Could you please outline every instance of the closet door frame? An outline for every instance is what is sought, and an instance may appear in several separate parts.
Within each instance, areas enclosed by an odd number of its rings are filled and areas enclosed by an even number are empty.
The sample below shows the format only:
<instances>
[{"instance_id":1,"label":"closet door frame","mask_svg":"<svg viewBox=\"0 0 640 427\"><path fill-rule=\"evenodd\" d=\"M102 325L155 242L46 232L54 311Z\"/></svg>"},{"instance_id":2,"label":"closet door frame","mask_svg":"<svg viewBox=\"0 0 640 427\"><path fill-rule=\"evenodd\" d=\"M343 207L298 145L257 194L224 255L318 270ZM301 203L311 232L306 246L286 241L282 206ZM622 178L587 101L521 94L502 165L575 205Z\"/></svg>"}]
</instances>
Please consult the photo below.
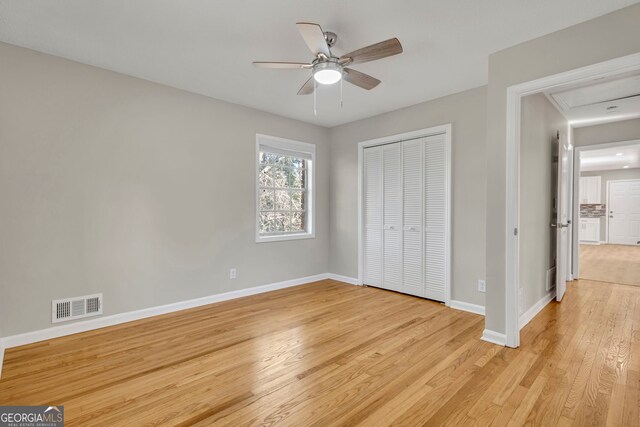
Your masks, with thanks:
<instances>
[{"instance_id":1,"label":"closet door frame","mask_svg":"<svg viewBox=\"0 0 640 427\"><path fill-rule=\"evenodd\" d=\"M451 301L451 225L452 220L451 211L451 131L452 127L451 124L437 126L428 128L380 138L363 141L358 143L358 282L359 286L364 284L364 242L363 244L364 226L363 185L364 177L364 148L377 146L414 139L439 135L444 135L445 139L446 171L446 187L445 218L446 222L445 231L445 305L450 307Z\"/></svg>"}]
</instances>

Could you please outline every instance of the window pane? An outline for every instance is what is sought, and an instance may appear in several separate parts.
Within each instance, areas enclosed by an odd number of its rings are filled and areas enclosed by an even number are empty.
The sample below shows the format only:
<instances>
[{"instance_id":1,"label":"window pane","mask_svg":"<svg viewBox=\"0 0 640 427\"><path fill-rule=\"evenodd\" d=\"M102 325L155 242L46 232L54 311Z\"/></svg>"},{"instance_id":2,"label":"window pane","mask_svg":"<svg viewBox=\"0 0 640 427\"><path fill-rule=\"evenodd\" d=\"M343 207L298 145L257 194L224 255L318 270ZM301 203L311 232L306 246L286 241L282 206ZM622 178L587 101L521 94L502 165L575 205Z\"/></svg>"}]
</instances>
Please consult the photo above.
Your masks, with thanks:
<instances>
[{"instance_id":1,"label":"window pane","mask_svg":"<svg viewBox=\"0 0 640 427\"><path fill-rule=\"evenodd\" d=\"M290 227L288 231L299 232L305 231L305 214L302 212L294 212L291 216L291 222Z\"/></svg>"},{"instance_id":2,"label":"window pane","mask_svg":"<svg viewBox=\"0 0 640 427\"><path fill-rule=\"evenodd\" d=\"M306 200L309 183L308 169L311 161L285 154L277 154L278 151L286 153L283 149L274 149L275 153L268 150L259 152L258 177L258 221L259 233L265 235L278 235L292 233L305 233L307 226L307 205Z\"/></svg>"},{"instance_id":3,"label":"window pane","mask_svg":"<svg viewBox=\"0 0 640 427\"><path fill-rule=\"evenodd\" d=\"M277 160L277 155L266 152L260 152L260 163L263 164L275 164Z\"/></svg>"},{"instance_id":4,"label":"window pane","mask_svg":"<svg viewBox=\"0 0 640 427\"><path fill-rule=\"evenodd\" d=\"M300 169L292 168L289 175L289 187L294 188L305 188L305 176L306 172L304 169Z\"/></svg>"},{"instance_id":5,"label":"window pane","mask_svg":"<svg viewBox=\"0 0 640 427\"><path fill-rule=\"evenodd\" d=\"M274 227L274 231L283 232L288 230L290 226L290 217L289 219L290 214L286 213L275 213L271 215L273 215L274 221L273 220Z\"/></svg>"},{"instance_id":6,"label":"window pane","mask_svg":"<svg viewBox=\"0 0 640 427\"><path fill-rule=\"evenodd\" d=\"M295 168L302 168L306 167L306 160L299 158L292 158L292 166Z\"/></svg>"},{"instance_id":7,"label":"window pane","mask_svg":"<svg viewBox=\"0 0 640 427\"><path fill-rule=\"evenodd\" d=\"M274 222L273 213L261 213L260 216L260 233L267 233L275 231L275 227Z\"/></svg>"},{"instance_id":8,"label":"window pane","mask_svg":"<svg viewBox=\"0 0 640 427\"><path fill-rule=\"evenodd\" d=\"M260 165L259 182L259 186L264 187L274 187L273 170L273 166L269 165Z\"/></svg>"},{"instance_id":9,"label":"window pane","mask_svg":"<svg viewBox=\"0 0 640 427\"><path fill-rule=\"evenodd\" d=\"M291 191L292 210L297 211L302 211L306 209L305 203L304 192L302 191Z\"/></svg>"},{"instance_id":10,"label":"window pane","mask_svg":"<svg viewBox=\"0 0 640 427\"><path fill-rule=\"evenodd\" d=\"M283 210L287 211L291 209L291 194L286 190L276 190L275 195L275 210L279 211Z\"/></svg>"},{"instance_id":11,"label":"window pane","mask_svg":"<svg viewBox=\"0 0 640 427\"><path fill-rule=\"evenodd\" d=\"M288 169L279 167L273 167L274 186L280 188L284 188L287 186L288 176Z\"/></svg>"},{"instance_id":12,"label":"window pane","mask_svg":"<svg viewBox=\"0 0 640 427\"><path fill-rule=\"evenodd\" d=\"M259 209L261 211L270 211L274 210L275 201L274 192L273 190L260 190Z\"/></svg>"}]
</instances>

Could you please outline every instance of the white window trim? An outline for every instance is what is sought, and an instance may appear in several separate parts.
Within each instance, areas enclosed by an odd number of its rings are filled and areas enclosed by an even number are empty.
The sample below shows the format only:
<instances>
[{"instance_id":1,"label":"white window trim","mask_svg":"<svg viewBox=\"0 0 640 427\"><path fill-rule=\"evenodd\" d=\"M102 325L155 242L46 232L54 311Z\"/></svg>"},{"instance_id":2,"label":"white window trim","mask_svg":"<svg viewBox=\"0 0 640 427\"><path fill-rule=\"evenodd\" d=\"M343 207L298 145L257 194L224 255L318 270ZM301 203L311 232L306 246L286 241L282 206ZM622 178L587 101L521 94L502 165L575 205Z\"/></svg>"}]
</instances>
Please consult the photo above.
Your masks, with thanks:
<instances>
[{"instance_id":1,"label":"white window trim","mask_svg":"<svg viewBox=\"0 0 640 427\"><path fill-rule=\"evenodd\" d=\"M291 240L310 239L315 238L315 188L316 176L315 172L316 168L315 159L316 148L314 144L297 141L261 134L256 134L256 155L254 163L255 177L255 239L256 243L260 243ZM278 234L265 236L260 234L260 220L259 200L260 192L259 179L260 145L266 145L274 148L307 153L311 155L311 161L308 170L309 179L306 190L307 196L307 205L306 209L307 213L308 231L303 233Z\"/></svg>"}]
</instances>

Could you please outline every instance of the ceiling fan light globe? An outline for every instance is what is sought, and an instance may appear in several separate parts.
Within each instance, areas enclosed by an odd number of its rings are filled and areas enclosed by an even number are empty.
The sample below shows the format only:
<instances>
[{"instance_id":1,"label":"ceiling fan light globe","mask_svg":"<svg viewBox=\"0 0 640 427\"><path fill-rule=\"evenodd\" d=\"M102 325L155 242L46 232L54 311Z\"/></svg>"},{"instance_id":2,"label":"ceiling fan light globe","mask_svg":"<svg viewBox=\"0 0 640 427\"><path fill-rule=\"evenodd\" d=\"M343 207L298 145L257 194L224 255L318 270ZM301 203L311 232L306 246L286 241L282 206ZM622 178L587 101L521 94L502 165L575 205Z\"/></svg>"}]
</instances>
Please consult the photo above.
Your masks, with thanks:
<instances>
[{"instance_id":1,"label":"ceiling fan light globe","mask_svg":"<svg viewBox=\"0 0 640 427\"><path fill-rule=\"evenodd\" d=\"M321 69L314 72L314 80L320 84L329 85L337 83L342 78L342 74L339 70L333 69Z\"/></svg>"}]
</instances>

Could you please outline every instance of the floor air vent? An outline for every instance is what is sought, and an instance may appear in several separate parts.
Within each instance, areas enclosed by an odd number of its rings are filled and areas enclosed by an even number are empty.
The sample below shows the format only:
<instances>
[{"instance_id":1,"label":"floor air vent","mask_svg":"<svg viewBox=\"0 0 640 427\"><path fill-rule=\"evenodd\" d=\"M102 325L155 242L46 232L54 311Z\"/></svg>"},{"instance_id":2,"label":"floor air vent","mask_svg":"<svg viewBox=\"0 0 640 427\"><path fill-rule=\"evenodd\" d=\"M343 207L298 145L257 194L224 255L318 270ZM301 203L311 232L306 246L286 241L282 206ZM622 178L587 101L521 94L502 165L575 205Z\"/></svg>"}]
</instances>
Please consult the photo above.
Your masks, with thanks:
<instances>
[{"instance_id":1,"label":"floor air vent","mask_svg":"<svg viewBox=\"0 0 640 427\"><path fill-rule=\"evenodd\" d=\"M92 295L74 298L55 300L52 301L52 323L56 323L65 321L78 319L102 314L102 294L96 294Z\"/></svg>"}]
</instances>

